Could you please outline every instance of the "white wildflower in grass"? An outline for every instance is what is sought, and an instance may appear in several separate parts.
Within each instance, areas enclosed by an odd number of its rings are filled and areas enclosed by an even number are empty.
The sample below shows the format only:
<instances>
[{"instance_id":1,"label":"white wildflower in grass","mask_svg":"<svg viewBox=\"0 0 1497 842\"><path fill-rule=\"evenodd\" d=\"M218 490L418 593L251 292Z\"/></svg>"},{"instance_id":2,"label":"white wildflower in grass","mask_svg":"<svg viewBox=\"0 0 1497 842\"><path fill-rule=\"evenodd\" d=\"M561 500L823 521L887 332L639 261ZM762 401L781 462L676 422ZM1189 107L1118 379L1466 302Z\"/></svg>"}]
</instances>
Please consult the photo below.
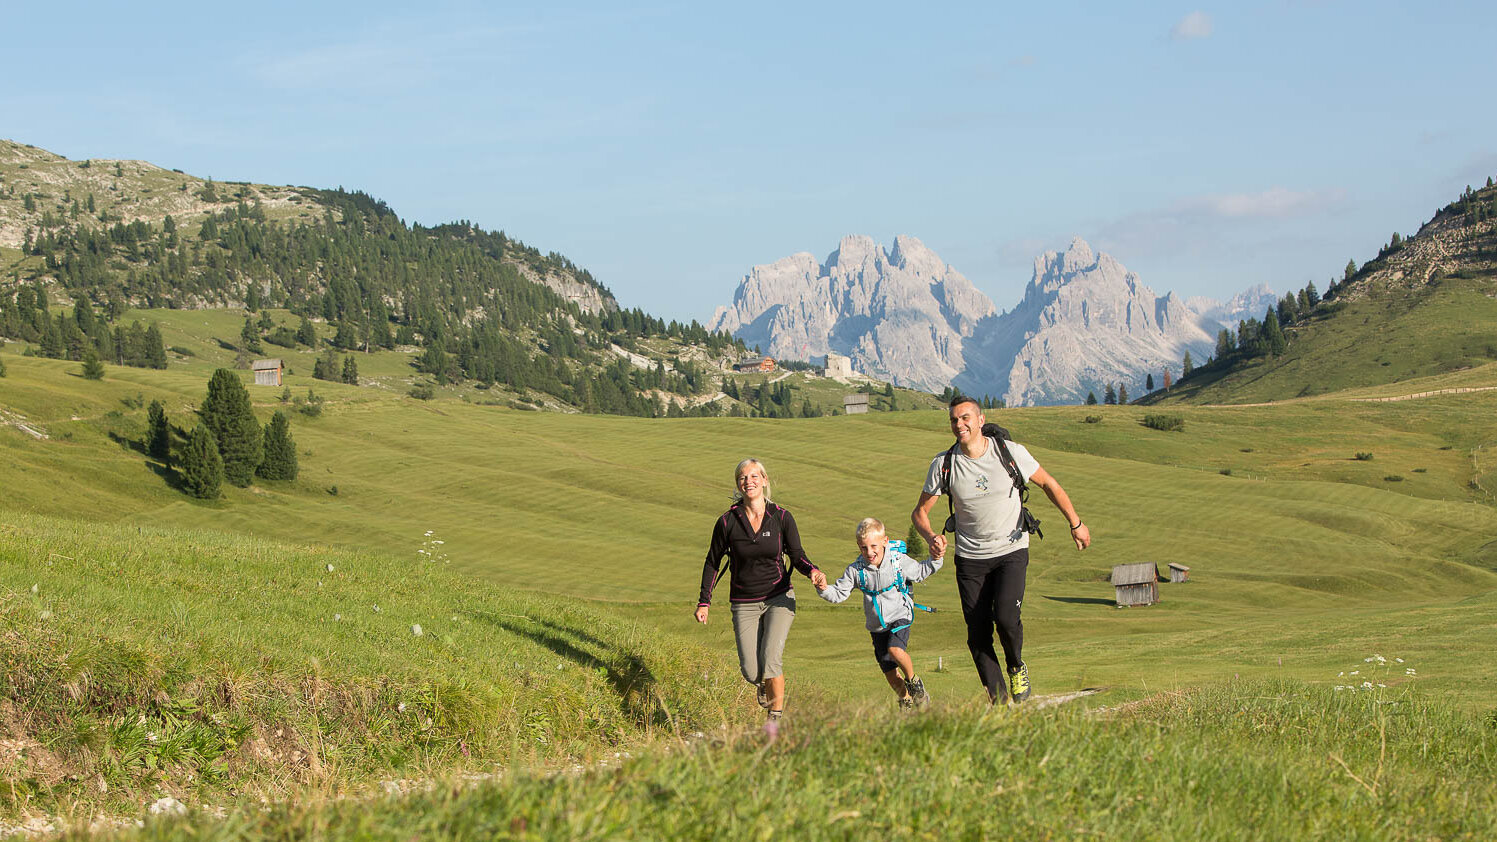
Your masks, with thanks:
<instances>
[{"instance_id":1,"label":"white wildflower in grass","mask_svg":"<svg viewBox=\"0 0 1497 842\"><path fill-rule=\"evenodd\" d=\"M334 617L335 622L340 622L341 620L341 614L339 613L335 613L333 619Z\"/></svg>"},{"instance_id":2,"label":"white wildflower in grass","mask_svg":"<svg viewBox=\"0 0 1497 842\"><path fill-rule=\"evenodd\" d=\"M1400 658L1396 658L1395 661L1400 664L1404 663L1404 659Z\"/></svg>"},{"instance_id":3,"label":"white wildflower in grass","mask_svg":"<svg viewBox=\"0 0 1497 842\"><path fill-rule=\"evenodd\" d=\"M1350 675L1358 675L1360 672L1360 670L1354 670L1350 672Z\"/></svg>"},{"instance_id":4,"label":"white wildflower in grass","mask_svg":"<svg viewBox=\"0 0 1497 842\"><path fill-rule=\"evenodd\" d=\"M423 633L422 627L418 624L413 624L411 628L412 634L415 636L421 636Z\"/></svg>"},{"instance_id":5,"label":"white wildflower in grass","mask_svg":"<svg viewBox=\"0 0 1497 842\"><path fill-rule=\"evenodd\" d=\"M433 535L433 530L427 530L424 534L425 537L429 537Z\"/></svg>"},{"instance_id":6,"label":"white wildflower in grass","mask_svg":"<svg viewBox=\"0 0 1497 842\"><path fill-rule=\"evenodd\" d=\"M375 603L372 607L374 613L380 613L380 607L376 604Z\"/></svg>"},{"instance_id":7,"label":"white wildflower in grass","mask_svg":"<svg viewBox=\"0 0 1497 842\"><path fill-rule=\"evenodd\" d=\"M52 610L46 609L42 609L38 615L39 619L43 620L47 620L52 618L53 614Z\"/></svg>"},{"instance_id":8,"label":"white wildflower in grass","mask_svg":"<svg viewBox=\"0 0 1497 842\"><path fill-rule=\"evenodd\" d=\"M405 703L402 702L397 705L397 712L403 712L407 709Z\"/></svg>"},{"instance_id":9,"label":"white wildflower in grass","mask_svg":"<svg viewBox=\"0 0 1497 842\"><path fill-rule=\"evenodd\" d=\"M34 584L30 587L30 592L34 595L39 594L39 584Z\"/></svg>"},{"instance_id":10,"label":"white wildflower in grass","mask_svg":"<svg viewBox=\"0 0 1497 842\"><path fill-rule=\"evenodd\" d=\"M1413 676L1417 675L1416 670L1411 667L1405 669L1405 674L1409 676Z\"/></svg>"},{"instance_id":11,"label":"white wildflower in grass","mask_svg":"<svg viewBox=\"0 0 1497 842\"><path fill-rule=\"evenodd\" d=\"M147 740L152 743L158 742L159 738L158 734L154 732L148 732L146 735Z\"/></svg>"}]
</instances>

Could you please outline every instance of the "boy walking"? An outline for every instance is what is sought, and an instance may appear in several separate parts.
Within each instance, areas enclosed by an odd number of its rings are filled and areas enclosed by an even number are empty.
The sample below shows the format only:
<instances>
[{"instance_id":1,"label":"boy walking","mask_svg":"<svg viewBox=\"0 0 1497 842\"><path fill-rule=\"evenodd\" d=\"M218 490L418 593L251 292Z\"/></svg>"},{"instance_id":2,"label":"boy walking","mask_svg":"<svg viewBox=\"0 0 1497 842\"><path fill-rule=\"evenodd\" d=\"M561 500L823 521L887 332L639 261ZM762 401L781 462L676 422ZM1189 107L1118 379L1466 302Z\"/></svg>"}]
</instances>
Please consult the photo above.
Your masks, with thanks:
<instances>
[{"instance_id":1,"label":"boy walking","mask_svg":"<svg viewBox=\"0 0 1497 842\"><path fill-rule=\"evenodd\" d=\"M922 681L916 676L908 651L908 641L915 607L908 585L924 580L941 568L943 559L939 554L924 562L918 562L898 550L889 548L884 524L874 518L865 518L858 524L855 535L860 555L834 583L817 586L820 597L832 604L844 602L855 588L864 594L865 625L871 636L875 657L903 710L928 704L929 698Z\"/></svg>"}]
</instances>

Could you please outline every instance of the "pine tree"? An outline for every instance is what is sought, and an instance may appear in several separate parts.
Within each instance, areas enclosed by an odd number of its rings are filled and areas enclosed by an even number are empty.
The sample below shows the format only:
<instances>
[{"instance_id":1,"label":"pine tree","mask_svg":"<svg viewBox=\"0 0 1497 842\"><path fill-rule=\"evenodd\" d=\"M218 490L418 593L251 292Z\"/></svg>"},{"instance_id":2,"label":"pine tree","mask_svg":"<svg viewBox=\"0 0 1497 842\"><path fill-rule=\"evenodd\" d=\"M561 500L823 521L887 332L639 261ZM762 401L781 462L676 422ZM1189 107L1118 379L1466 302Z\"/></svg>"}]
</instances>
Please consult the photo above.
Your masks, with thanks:
<instances>
[{"instance_id":1,"label":"pine tree","mask_svg":"<svg viewBox=\"0 0 1497 842\"><path fill-rule=\"evenodd\" d=\"M0 378L6 377L7 375L6 367L3 358L0 358Z\"/></svg>"},{"instance_id":2,"label":"pine tree","mask_svg":"<svg viewBox=\"0 0 1497 842\"><path fill-rule=\"evenodd\" d=\"M241 344L244 350L256 354L263 353L263 347L260 339L259 332L250 316L246 316L241 332Z\"/></svg>"},{"instance_id":3,"label":"pine tree","mask_svg":"<svg viewBox=\"0 0 1497 842\"><path fill-rule=\"evenodd\" d=\"M1129 399L1125 384L1120 383L1118 389L1118 395L1117 397L1119 405L1126 405Z\"/></svg>"},{"instance_id":4,"label":"pine tree","mask_svg":"<svg viewBox=\"0 0 1497 842\"><path fill-rule=\"evenodd\" d=\"M157 324L153 321L145 333L144 345L145 359L148 367L155 369L165 369L167 365L166 351L161 333Z\"/></svg>"},{"instance_id":5,"label":"pine tree","mask_svg":"<svg viewBox=\"0 0 1497 842\"><path fill-rule=\"evenodd\" d=\"M1354 259L1348 260L1348 262L1344 270L1343 280L1348 280L1354 276L1358 270L1357 264Z\"/></svg>"},{"instance_id":6,"label":"pine tree","mask_svg":"<svg viewBox=\"0 0 1497 842\"><path fill-rule=\"evenodd\" d=\"M1086 399L1085 404L1089 406L1099 404L1094 391L1089 391L1088 395Z\"/></svg>"},{"instance_id":7,"label":"pine tree","mask_svg":"<svg viewBox=\"0 0 1497 842\"><path fill-rule=\"evenodd\" d=\"M288 418L280 411L276 411L264 432L264 458L255 473L266 480L295 480L299 470L294 442L291 436Z\"/></svg>"},{"instance_id":8,"label":"pine tree","mask_svg":"<svg viewBox=\"0 0 1497 842\"><path fill-rule=\"evenodd\" d=\"M1106 386L1104 396L1104 403L1107 405L1113 405L1117 404L1117 393L1110 381Z\"/></svg>"},{"instance_id":9,"label":"pine tree","mask_svg":"<svg viewBox=\"0 0 1497 842\"><path fill-rule=\"evenodd\" d=\"M100 360L97 353L91 348L86 351L83 362L82 374L85 379L94 380L99 380L103 379L105 372L104 365Z\"/></svg>"},{"instance_id":10,"label":"pine tree","mask_svg":"<svg viewBox=\"0 0 1497 842\"><path fill-rule=\"evenodd\" d=\"M358 385L359 381L358 369L354 357L351 355L345 358L341 374L341 379L343 383L353 385Z\"/></svg>"},{"instance_id":11,"label":"pine tree","mask_svg":"<svg viewBox=\"0 0 1497 842\"><path fill-rule=\"evenodd\" d=\"M260 427L254 415L248 392L235 372L227 369L218 369L211 378L207 396L199 412L203 421L214 434L222 461L223 476L231 484L242 487L248 486L262 457L262 437Z\"/></svg>"},{"instance_id":12,"label":"pine tree","mask_svg":"<svg viewBox=\"0 0 1497 842\"><path fill-rule=\"evenodd\" d=\"M168 463L170 459L170 447L171 443L169 422L162 403L158 400L153 400L148 408L148 428L146 446L150 456L164 463Z\"/></svg>"},{"instance_id":13,"label":"pine tree","mask_svg":"<svg viewBox=\"0 0 1497 842\"><path fill-rule=\"evenodd\" d=\"M1146 374L1146 392L1151 393L1155 390L1155 382L1152 373Z\"/></svg>"},{"instance_id":14,"label":"pine tree","mask_svg":"<svg viewBox=\"0 0 1497 842\"><path fill-rule=\"evenodd\" d=\"M183 488L189 495L201 499L214 499L218 497L223 478L223 466L212 432L205 423L200 422L193 432L182 452L178 471Z\"/></svg>"},{"instance_id":15,"label":"pine tree","mask_svg":"<svg viewBox=\"0 0 1497 842\"><path fill-rule=\"evenodd\" d=\"M917 529L911 524L905 538L906 546L906 553L910 558L919 559L925 556L927 552L926 544Z\"/></svg>"},{"instance_id":16,"label":"pine tree","mask_svg":"<svg viewBox=\"0 0 1497 842\"><path fill-rule=\"evenodd\" d=\"M1274 309L1270 308L1265 315L1262 332L1263 341L1268 353L1274 356L1282 355L1287 348L1287 340L1281 328Z\"/></svg>"},{"instance_id":17,"label":"pine tree","mask_svg":"<svg viewBox=\"0 0 1497 842\"><path fill-rule=\"evenodd\" d=\"M296 334L297 341L310 347L315 349L317 342L317 335L314 326L306 316L302 316L300 324Z\"/></svg>"}]
</instances>

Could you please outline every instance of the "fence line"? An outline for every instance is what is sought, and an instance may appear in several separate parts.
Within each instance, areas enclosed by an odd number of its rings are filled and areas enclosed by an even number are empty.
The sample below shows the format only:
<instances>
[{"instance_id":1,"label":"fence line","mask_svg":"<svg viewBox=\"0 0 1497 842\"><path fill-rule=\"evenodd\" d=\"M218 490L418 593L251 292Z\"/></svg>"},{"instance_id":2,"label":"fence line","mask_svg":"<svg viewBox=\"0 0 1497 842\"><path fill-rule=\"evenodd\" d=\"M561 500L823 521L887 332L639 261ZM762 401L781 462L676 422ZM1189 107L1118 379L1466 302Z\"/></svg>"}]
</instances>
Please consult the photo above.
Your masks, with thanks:
<instances>
[{"instance_id":1,"label":"fence line","mask_svg":"<svg viewBox=\"0 0 1497 842\"><path fill-rule=\"evenodd\" d=\"M1443 389L1390 397L1351 399L1356 402L1394 402L1448 394L1457 394L1497 390L1497 386L1484 386L1482 387L1464 387Z\"/></svg>"}]
</instances>

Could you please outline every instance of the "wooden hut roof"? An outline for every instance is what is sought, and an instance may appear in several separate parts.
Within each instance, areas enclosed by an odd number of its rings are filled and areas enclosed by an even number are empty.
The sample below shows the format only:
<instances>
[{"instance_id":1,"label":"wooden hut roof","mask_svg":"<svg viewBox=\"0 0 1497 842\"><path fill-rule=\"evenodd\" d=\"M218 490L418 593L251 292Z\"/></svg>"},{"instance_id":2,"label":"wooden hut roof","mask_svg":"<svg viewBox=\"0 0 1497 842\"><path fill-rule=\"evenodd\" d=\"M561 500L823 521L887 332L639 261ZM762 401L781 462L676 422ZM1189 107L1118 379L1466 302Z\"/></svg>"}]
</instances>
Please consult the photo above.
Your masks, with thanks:
<instances>
[{"instance_id":1,"label":"wooden hut roof","mask_svg":"<svg viewBox=\"0 0 1497 842\"><path fill-rule=\"evenodd\" d=\"M1188 572L1191 568L1188 566L1178 563L1169 563L1169 567L1172 569L1186 571Z\"/></svg>"},{"instance_id":2,"label":"wooden hut roof","mask_svg":"<svg viewBox=\"0 0 1497 842\"><path fill-rule=\"evenodd\" d=\"M282 368L282 361L278 358L273 359L265 359L252 361L252 370L256 371L269 370L276 370Z\"/></svg>"},{"instance_id":3,"label":"wooden hut roof","mask_svg":"<svg viewBox=\"0 0 1497 842\"><path fill-rule=\"evenodd\" d=\"M1117 586L1134 585L1158 581L1158 570L1156 564L1152 563L1119 564L1113 568L1111 576L1111 584Z\"/></svg>"}]
</instances>

